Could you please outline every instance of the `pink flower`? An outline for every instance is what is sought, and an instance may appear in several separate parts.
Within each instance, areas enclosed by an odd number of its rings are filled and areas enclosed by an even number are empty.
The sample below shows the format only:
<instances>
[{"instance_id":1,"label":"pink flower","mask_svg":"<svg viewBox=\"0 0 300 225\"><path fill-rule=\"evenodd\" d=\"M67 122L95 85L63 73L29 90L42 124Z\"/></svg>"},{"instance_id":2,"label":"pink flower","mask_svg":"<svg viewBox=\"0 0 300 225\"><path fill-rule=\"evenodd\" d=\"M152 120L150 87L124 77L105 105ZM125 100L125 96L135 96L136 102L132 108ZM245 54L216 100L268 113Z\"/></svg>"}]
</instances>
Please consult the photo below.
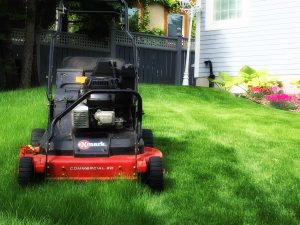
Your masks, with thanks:
<instances>
[{"instance_id":1,"label":"pink flower","mask_svg":"<svg viewBox=\"0 0 300 225\"><path fill-rule=\"evenodd\" d=\"M293 97L286 94L271 94L273 95L268 95L266 96L267 100L275 102L283 102L290 101L294 98Z\"/></svg>"},{"instance_id":2,"label":"pink flower","mask_svg":"<svg viewBox=\"0 0 300 225\"><path fill-rule=\"evenodd\" d=\"M272 90L274 93L278 92L278 86L272 86Z\"/></svg>"}]
</instances>

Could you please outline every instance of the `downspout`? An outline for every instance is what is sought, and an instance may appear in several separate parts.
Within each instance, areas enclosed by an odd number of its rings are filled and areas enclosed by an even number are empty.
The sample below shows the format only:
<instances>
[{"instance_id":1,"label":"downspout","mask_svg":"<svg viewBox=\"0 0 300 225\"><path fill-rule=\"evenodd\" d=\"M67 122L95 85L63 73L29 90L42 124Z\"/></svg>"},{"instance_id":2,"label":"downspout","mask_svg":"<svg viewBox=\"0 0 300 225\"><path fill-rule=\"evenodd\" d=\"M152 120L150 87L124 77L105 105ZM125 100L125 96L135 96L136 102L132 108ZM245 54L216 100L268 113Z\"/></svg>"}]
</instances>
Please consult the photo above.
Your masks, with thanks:
<instances>
[{"instance_id":1,"label":"downspout","mask_svg":"<svg viewBox=\"0 0 300 225\"><path fill-rule=\"evenodd\" d=\"M215 76L213 70L213 66L211 60L208 60L204 62L205 64L205 66L209 66L210 74L208 77L209 83L209 87L214 87L214 82L211 81L215 79Z\"/></svg>"}]
</instances>

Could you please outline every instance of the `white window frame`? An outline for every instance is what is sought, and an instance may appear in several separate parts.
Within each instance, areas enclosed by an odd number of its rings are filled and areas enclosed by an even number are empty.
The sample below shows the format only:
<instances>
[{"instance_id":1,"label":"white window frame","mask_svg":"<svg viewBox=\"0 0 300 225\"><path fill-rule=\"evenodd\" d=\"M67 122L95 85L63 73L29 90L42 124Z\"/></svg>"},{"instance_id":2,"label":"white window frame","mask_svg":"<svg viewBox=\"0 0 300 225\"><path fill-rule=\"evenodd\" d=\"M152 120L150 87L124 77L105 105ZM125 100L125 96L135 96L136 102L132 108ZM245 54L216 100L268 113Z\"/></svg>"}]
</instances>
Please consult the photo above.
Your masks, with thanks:
<instances>
[{"instance_id":1,"label":"white window frame","mask_svg":"<svg viewBox=\"0 0 300 225\"><path fill-rule=\"evenodd\" d=\"M242 0L241 6L242 8L241 17L239 18L234 19L230 19L215 21L214 18L214 0L206 0L206 7L205 26L205 30L209 31L210 30L219 30L226 29L239 28L247 26L249 17L249 11L250 9L249 4L249 0Z\"/></svg>"}]
</instances>

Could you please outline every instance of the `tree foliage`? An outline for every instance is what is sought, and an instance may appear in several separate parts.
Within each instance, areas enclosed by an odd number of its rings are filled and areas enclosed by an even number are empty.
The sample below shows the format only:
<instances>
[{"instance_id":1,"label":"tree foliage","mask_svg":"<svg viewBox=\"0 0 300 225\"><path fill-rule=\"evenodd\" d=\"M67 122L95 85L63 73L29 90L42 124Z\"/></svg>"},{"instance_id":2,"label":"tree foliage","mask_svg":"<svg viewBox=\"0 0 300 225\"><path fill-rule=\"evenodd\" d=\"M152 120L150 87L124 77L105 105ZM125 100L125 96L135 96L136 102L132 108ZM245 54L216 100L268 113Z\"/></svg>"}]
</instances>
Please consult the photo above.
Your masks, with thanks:
<instances>
[{"instance_id":1,"label":"tree foliage","mask_svg":"<svg viewBox=\"0 0 300 225\"><path fill-rule=\"evenodd\" d=\"M11 35L11 31L12 27L20 28L24 26L24 15L25 9L23 1L19 0L0 0L0 19L1 23L0 30L0 89L13 89L17 87L19 78L18 75L18 62L16 61L16 57L14 53L12 44Z\"/></svg>"},{"instance_id":2,"label":"tree foliage","mask_svg":"<svg viewBox=\"0 0 300 225\"><path fill-rule=\"evenodd\" d=\"M19 87L27 87L38 84L37 73L37 67L36 40L39 34L42 29L48 29L56 24L56 7L59 0L0 0L0 18L1 22L0 31L0 89L11 89ZM74 23L77 27L76 32L87 34L91 37L97 39L107 37L114 22L119 20L119 16L115 14L92 13L90 14L72 13L73 16L65 15L63 21L63 30L68 32L69 24ZM114 4L95 0L64 0L66 7L72 10L93 11L97 10L106 11L121 11L121 8ZM18 28L25 29L25 33L26 39L24 44L24 48L21 71L20 66L21 57L16 60L11 39L11 33L13 28ZM137 0L131 0L127 3L131 6L135 4Z\"/></svg>"}]
</instances>

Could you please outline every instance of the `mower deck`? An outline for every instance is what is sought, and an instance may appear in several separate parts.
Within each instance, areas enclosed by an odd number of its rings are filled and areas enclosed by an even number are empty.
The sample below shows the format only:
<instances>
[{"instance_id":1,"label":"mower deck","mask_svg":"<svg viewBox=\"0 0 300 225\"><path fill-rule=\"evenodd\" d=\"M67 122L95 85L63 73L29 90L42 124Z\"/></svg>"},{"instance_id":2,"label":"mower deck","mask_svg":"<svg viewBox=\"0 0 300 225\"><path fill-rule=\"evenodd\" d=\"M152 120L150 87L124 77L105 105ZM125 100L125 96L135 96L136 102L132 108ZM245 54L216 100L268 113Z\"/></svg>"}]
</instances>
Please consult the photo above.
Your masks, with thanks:
<instances>
[{"instance_id":1,"label":"mower deck","mask_svg":"<svg viewBox=\"0 0 300 225\"><path fill-rule=\"evenodd\" d=\"M124 179L133 180L138 178L137 174L148 172L147 164L148 165L149 158L155 156L162 157L162 153L158 149L147 147L144 148L144 153L136 155L117 155L106 157L81 157L67 156L47 155L47 168L46 179L63 180L61 179L80 180L101 180ZM26 146L21 148L20 153L20 157L31 157L33 161L33 171L37 174L45 174L46 170L46 155L38 153L38 148L35 148L33 152L29 152L29 147Z\"/></svg>"}]
</instances>

